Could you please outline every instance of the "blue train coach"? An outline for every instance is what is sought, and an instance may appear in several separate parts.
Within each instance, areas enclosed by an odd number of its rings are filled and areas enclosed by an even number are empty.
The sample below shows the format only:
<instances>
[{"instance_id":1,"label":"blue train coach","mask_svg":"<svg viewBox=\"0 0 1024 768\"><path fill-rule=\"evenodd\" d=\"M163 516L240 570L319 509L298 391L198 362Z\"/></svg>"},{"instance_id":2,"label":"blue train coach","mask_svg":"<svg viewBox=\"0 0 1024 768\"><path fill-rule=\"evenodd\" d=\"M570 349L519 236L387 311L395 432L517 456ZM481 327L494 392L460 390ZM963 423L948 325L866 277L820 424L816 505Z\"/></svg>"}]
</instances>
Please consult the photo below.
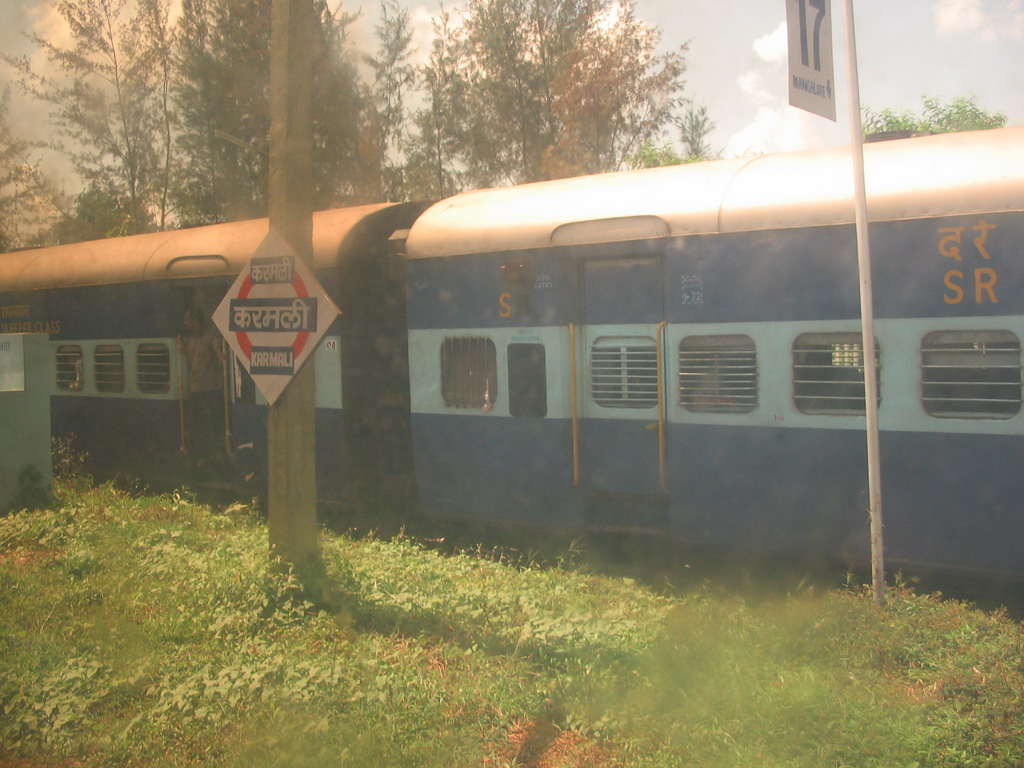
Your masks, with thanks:
<instances>
[{"instance_id":1,"label":"blue train coach","mask_svg":"<svg viewBox=\"0 0 1024 768\"><path fill-rule=\"evenodd\" d=\"M188 362L176 343L187 310L197 310L208 316L266 235L269 223L263 219L0 254L0 333L47 333L50 337L49 371L39 379L48 381L54 435L73 440L75 449L86 454L88 470L99 476L128 476L164 486L183 483L225 486L260 493L266 481L266 405L243 369L227 356L222 367L223 397L217 416L223 465L195 468L197 436L185 414L189 407ZM404 290L399 270L393 270L389 250L390 234L408 227L424 206L417 204L363 206L317 213L313 218L313 258L317 277L343 314L329 329L315 356L319 499L344 505L410 486L401 479L410 474Z\"/></svg>"},{"instance_id":2,"label":"blue train coach","mask_svg":"<svg viewBox=\"0 0 1024 768\"><path fill-rule=\"evenodd\" d=\"M868 557L863 365L849 157L839 149L605 175L467 193L437 203L365 206L314 215L314 258L317 275L343 313L316 353L318 496L322 501L374 508L382 500L442 518L563 531L636 532L691 545L859 559ZM889 562L1024 576L1024 492L1020 338L1024 332L1024 128L869 144L866 155L873 258L887 554ZM162 483L189 482L186 368L174 344L185 310L213 308L267 231L258 220L0 255L0 333L48 333L51 412L55 433L75 437L98 474L127 474ZM230 359L224 369L223 440L232 485L258 491L265 476L265 406L245 375Z\"/></svg>"},{"instance_id":3,"label":"blue train coach","mask_svg":"<svg viewBox=\"0 0 1024 768\"><path fill-rule=\"evenodd\" d=\"M845 150L826 150L688 165L471 192L434 204L417 219L406 241L412 438L419 499L429 515L567 531L639 532L688 544L867 560L868 544L863 364L851 163ZM872 253L887 561L1004 574L1024 575L1024 415L1021 411L1021 344L1024 321L1024 128L869 143L865 155Z\"/></svg>"}]
</instances>

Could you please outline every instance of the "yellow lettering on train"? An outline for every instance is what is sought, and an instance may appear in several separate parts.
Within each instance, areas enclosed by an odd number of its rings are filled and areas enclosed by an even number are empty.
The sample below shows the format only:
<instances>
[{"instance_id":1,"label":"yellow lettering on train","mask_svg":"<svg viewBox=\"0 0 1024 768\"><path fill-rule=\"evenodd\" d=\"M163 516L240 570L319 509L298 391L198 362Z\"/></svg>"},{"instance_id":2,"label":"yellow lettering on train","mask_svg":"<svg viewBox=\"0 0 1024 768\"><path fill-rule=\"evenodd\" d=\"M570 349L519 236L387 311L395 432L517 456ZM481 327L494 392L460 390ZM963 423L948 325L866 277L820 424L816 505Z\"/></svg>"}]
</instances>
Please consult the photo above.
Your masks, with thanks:
<instances>
[{"instance_id":1,"label":"yellow lettering on train","mask_svg":"<svg viewBox=\"0 0 1024 768\"><path fill-rule=\"evenodd\" d=\"M23 334L35 333L58 334L61 332L61 320L47 320L45 321L6 322L0 323L0 333Z\"/></svg>"},{"instance_id":2,"label":"yellow lettering on train","mask_svg":"<svg viewBox=\"0 0 1024 768\"><path fill-rule=\"evenodd\" d=\"M510 293L506 292L501 294L500 293L499 302L501 309L498 314L504 318L511 317L513 311L511 304L512 297Z\"/></svg>"},{"instance_id":3,"label":"yellow lettering on train","mask_svg":"<svg viewBox=\"0 0 1024 768\"><path fill-rule=\"evenodd\" d=\"M948 304L958 304L962 301L964 294L963 289L953 281L963 279L963 273L958 270L949 270L944 277L944 283L952 294L946 293L943 296L944 302Z\"/></svg>"},{"instance_id":4,"label":"yellow lettering on train","mask_svg":"<svg viewBox=\"0 0 1024 768\"><path fill-rule=\"evenodd\" d=\"M940 253L944 256L954 259L958 261L962 261L959 245L965 228L963 227L954 227L950 228L941 228L937 231L944 236L940 240L938 246Z\"/></svg>"},{"instance_id":5,"label":"yellow lettering on train","mask_svg":"<svg viewBox=\"0 0 1024 768\"><path fill-rule=\"evenodd\" d=\"M980 268L975 270L975 302L979 304L983 303L982 295L986 294L990 303L999 303L995 293L995 287L997 280L997 274L994 269L986 268Z\"/></svg>"},{"instance_id":6,"label":"yellow lettering on train","mask_svg":"<svg viewBox=\"0 0 1024 768\"><path fill-rule=\"evenodd\" d=\"M981 234L974 238L973 242L978 251L982 256L986 260L990 259L990 255L985 246L988 234L992 229L996 229L997 225L989 223L981 219L978 224L972 227L972 230L979 232Z\"/></svg>"},{"instance_id":7,"label":"yellow lettering on train","mask_svg":"<svg viewBox=\"0 0 1024 768\"><path fill-rule=\"evenodd\" d=\"M22 334L33 333L33 324L30 322L14 322L0 324L0 333Z\"/></svg>"},{"instance_id":8,"label":"yellow lettering on train","mask_svg":"<svg viewBox=\"0 0 1024 768\"><path fill-rule=\"evenodd\" d=\"M974 290L974 300L976 304L991 303L998 303L998 299L995 289L998 278L997 272L990 268L979 268L974 270L973 276ZM965 292L963 284L965 280L965 273L959 270L949 270L944 277L944 281L947 291L943 296L944 302L951 305L960 304L965 299Z\"/></svg>"},{"instance_id":9,"label":"yellow lettering on train","mask_svg":"<svg viewBox=\"0 0 1024 768\"><path fill-rule=\"evenodd\" d=\"M60 320L48 320L46 321L36 321L33 325L33 332L37 333L56 334L60 334L61 325Z\"/></svg>"},{"instance_id":10,"label":"yellow lettering on train","mask_svg":"<svg viewBox=\"0 0 1024 768\"><path fill-rule=\"evenodd\" d=\"M998 276L996 270L988 267L973 269L973 275L967 270L954 269L946 272L943 280L946 290L943 295L943 301L947 304L954 305L962 303L971 289L972 278L974 304L997 303L996 286ZM950 258L962 263L978 256L987 261L992 257L987 246L989 235L992 231L998 229L998 225L980 218L970 229L975 235L970 241L974 248L974 253L969 248L965 251L961 249L967 227L947 227L938 229L938 251L945 257Z\"/></svg>"},{"instance_id":11,"label":"yellow lettering on train","mask_svg":"<svg viewBox=\"0 0 1024 768\"><path fill-rule=\"evenodd\" d=\"M29 315L29 305L0 305L0 317L7 318L27 318Z\"/></svg>"}]
</instances>

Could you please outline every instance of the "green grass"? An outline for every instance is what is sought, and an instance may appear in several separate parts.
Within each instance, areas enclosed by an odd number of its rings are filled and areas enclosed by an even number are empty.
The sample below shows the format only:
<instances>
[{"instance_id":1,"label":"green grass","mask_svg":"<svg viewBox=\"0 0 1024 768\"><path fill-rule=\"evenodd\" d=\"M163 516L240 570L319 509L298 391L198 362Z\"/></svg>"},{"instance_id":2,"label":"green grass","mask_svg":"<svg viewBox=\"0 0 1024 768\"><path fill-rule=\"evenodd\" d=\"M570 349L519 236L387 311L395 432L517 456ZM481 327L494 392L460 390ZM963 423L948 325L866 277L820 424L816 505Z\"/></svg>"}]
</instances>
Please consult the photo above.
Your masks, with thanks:
<instances>
[{"instance_id":1,"label":"green grass","mask_svg":"<svg viewBox=\"0 0 1024 768\"><path fill-rule=\"evenodd\" d=\"M304 600L293 578L267 567L267 531L259 517L240 504L214 510L177 495L138 499L109 487L62 489L56 509L13 514L0 520L0 766L429 766L828 767L1024 766L1024 630L1004 615L900 589L891 590L889 606L879 609L861 587L764 599L706 586L669 598L629 579L601 577L590 572L502 562L473 552L446 557L414 542L323 536L322 549L335 607L328 612Z\"/></svg>"}]
</instances>

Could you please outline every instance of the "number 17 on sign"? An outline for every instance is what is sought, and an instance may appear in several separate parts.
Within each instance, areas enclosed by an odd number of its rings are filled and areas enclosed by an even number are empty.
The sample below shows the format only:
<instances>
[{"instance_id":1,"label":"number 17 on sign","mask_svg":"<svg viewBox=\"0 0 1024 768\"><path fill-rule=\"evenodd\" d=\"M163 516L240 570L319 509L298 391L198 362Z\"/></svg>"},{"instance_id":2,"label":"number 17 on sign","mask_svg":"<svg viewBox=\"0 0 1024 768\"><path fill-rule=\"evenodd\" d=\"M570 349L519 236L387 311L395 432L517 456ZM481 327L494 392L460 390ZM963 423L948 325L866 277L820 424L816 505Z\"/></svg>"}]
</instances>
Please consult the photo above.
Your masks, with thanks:
<instances>
[{"instance_id":1,"label":"number 17 on sign","mask_svg":"<svg viewBox=\"0 0 1024 768\"><path fill-rule=\"evenodd\" d=\"M832 30L830 0L787 0L787 20L790 80L789 84L790 104L834 121L836 116L832 45Z\"/></svg>"}]
</instances>

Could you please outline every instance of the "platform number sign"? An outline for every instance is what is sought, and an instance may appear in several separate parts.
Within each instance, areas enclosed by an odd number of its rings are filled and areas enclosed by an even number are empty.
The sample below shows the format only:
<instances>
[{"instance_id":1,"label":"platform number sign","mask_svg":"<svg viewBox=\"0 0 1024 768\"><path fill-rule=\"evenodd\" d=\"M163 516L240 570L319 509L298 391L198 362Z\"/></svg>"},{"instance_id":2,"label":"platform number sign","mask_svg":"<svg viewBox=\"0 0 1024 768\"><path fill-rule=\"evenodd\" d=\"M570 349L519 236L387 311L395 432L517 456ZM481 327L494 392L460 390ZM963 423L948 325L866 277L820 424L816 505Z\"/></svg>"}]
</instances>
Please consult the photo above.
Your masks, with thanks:
<instances>
[{"instance_id":1,"label":"platform number sign","mask_svg":"<svg viewBox=\"0 0 1024 768\"><path fill-rule=\"evenodd\" d=\"M835 121L836 117L832 45L831 0L786 0L789 56L789 92L791 105Z\"/></svg>"},{"instance_id":2,"label":"platform number sign","mask_svg":"<svg viewBox=\"0 0 1024 768\"><path fill-rule=\"evenodd\" d=\"M271 229L213 314L213 321L224 336L239 362L245 367L268 402L273 403L316 347L339 312L315 277L282 237Z\"/></svg>"}]
</instances>

